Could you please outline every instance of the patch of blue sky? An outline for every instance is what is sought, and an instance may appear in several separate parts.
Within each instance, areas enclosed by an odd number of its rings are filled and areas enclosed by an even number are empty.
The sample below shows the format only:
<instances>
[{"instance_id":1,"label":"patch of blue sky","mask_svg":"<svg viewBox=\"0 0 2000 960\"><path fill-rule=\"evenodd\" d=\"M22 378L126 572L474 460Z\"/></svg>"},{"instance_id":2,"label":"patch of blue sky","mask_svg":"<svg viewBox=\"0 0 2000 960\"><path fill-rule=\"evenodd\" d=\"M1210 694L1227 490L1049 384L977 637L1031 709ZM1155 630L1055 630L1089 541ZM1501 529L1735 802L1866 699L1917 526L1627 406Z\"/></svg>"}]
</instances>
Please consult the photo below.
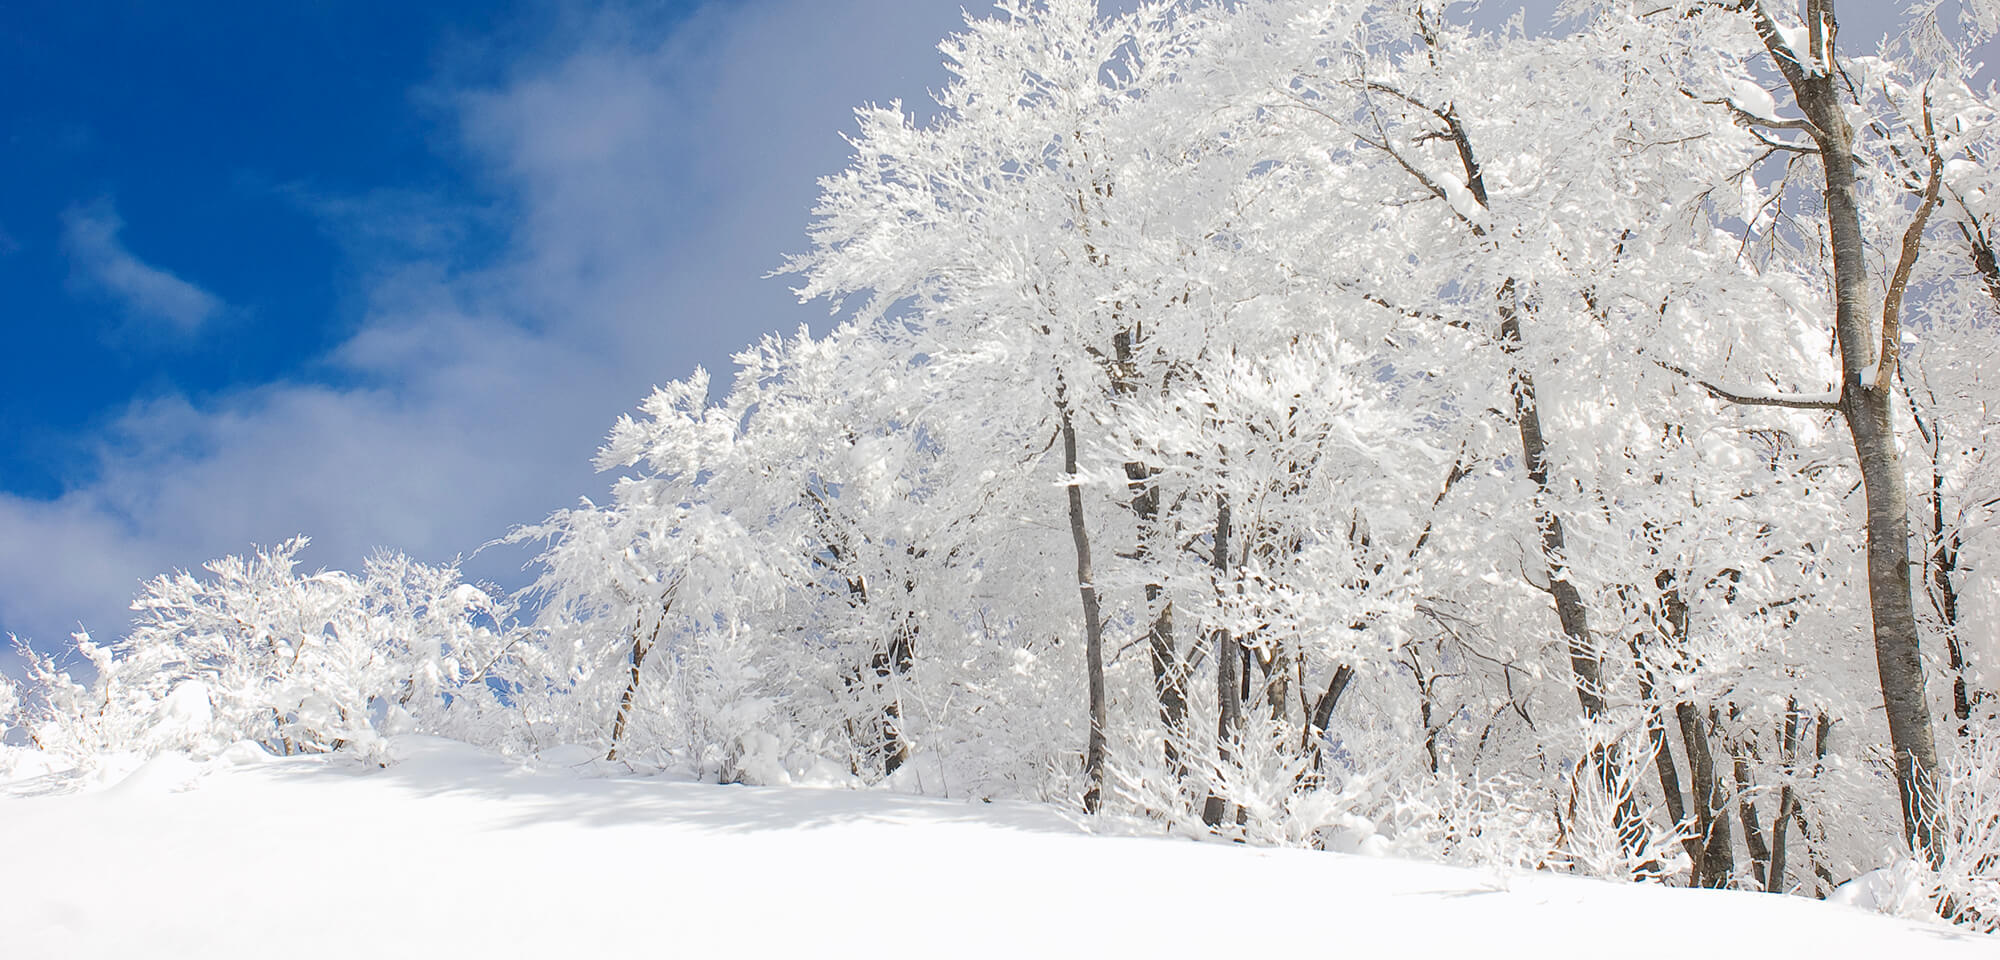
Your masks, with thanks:
<instances>
[{"instance_id":1,"label":"patch of blue sky","mask_svg":"<svg viewBox=\"0 0 2000 960\"><path fill-rule=\"evenodd\" d=\"M423 97L443 69L478 69L469 47L505 44L508 31L551 14L487 3L234 2L191 8L180 4L87 2L11 5L0 32L0 89L8 90L0 178L16 188L0 192L0 288L6 289L8 350L0 355L0 491L45 499L93 479L94 459L73 441L120 415L136 399L170 392L201 398L259 382L326 375L314 361L358 325L357 260L339 241L338 205L388 188L463 203L471 191L438 129L440 108Z\"/></svg>"}]
</instances>

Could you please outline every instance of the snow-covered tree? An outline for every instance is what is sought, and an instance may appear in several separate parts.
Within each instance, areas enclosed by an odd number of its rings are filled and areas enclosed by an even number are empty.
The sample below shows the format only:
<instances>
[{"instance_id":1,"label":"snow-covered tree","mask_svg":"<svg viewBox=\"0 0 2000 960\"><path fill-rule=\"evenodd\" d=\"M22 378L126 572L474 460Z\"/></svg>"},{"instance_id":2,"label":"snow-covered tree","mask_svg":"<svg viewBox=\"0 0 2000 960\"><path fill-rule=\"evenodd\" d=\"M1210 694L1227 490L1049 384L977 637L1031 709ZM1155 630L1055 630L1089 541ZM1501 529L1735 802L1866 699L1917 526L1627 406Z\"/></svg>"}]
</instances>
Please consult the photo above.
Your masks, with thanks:
<instances>
[{"instance_id":1,"label":"snow-covered tree","mask_svg":"<svg viewBox=\"0 0 2000 960\"><path fill-rule=\"evenodd\" d=\"M827 777L928 793L1042 798L1205 835L1511 864L1631 879L1814 894L1915 850L1962 917L1986 916L1985 740L1995 706L1995 386L1994 109L1929 32L1907 50L1849 58L1835 45L1830 3L1573 2L1559 31L1477 27L1462 4L1391 0L1157 0L1111 15L1089 0L1007 0L942 45L953 77L924 123L895 103L858 110L849 166L823 180L808 250L787 262L800 294L840 315L828 332L761 339L716 383L703 370L661 388L615 426L598 458L612 491L514 533L545 544L526 627L507 601L400 557L377 558L360 575L295 573L296 544L149 584L135 632L110 648L79 640L99 678L81 685L38 663L28 726L53 750L204 748L247 736L281 750L328 750L418 728L525 750L582 742L611 760L751 783ZM1939 781L1930 717L1956 716L1949 774Z\"/></svg>"}]
</instances>

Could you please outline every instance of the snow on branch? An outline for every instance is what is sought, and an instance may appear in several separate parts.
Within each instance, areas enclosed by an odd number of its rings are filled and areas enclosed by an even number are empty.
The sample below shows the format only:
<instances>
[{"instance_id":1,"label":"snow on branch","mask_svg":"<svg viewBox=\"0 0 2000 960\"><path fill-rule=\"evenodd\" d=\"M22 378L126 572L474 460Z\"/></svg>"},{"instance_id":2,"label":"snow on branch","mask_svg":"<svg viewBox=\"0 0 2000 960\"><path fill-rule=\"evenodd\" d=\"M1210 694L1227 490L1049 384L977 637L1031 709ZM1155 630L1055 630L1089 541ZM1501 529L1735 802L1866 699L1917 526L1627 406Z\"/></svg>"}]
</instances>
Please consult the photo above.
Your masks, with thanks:
<instances>
[{"instance_id":1,"label":"snow on branch","mask_svg":"<svg viewBox=\"0 0 2000 960\"><path fill-rule=\"evenodd\" d=\"M1755 393L1724 388L1699 377L1683 367L1655 358L1648 358L1657 366L1681 376L1698 385L1715 398L1738 404L1828 411L1839 410L1839 395L1834 393L1810 394Z\"/></svg>"}]
</instances>

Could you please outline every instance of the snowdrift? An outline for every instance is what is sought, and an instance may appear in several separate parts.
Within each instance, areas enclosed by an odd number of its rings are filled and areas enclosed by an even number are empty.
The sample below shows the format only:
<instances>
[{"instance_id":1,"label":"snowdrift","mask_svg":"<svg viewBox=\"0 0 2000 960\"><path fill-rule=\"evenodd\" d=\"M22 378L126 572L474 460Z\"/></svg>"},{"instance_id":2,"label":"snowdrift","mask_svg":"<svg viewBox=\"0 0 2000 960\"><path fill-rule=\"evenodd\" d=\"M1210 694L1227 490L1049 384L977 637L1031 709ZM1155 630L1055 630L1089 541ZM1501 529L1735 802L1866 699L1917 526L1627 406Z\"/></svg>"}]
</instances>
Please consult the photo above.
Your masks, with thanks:
<instances>
[{"instance_id":1,"label":"snowdrift","mask_svg":"<svg viewBox=\"0 0 2000 960\"><path fill-rule=\"evenodd\" d=\"M1691 957L1723 950L1746 956L1990 958L2000 954L1993 939L1794 897L1648 888L1551 875L1484 872L1412 862L1152 837L1092 836L1080 822L1044 806L928 799L840 789L756 788L607 774L600 763L558 750L522 766L446 740L397 737L388 768L327 756L277 759L245 744L205 764L171 755L87 774L48 773L0 787L0 955L12 958L191 958L840 956L1165 957L1232 951L1386 956Z\"/></svg>"}]
</instances>

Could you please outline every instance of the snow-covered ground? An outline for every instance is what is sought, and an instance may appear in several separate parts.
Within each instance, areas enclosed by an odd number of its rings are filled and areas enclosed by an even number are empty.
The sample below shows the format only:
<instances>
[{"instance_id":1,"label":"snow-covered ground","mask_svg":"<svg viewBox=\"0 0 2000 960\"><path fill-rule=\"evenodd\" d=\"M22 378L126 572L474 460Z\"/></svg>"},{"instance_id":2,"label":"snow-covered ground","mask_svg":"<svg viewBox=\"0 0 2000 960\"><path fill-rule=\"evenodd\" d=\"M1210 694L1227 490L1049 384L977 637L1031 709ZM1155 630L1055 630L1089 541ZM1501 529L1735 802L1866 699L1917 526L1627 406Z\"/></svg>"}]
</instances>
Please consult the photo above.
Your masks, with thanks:
<instances>
[{"instance_id":1,"label":"snow-covered ground","mask_svg":"<svg viewBox=\"0 0 2000 960\"><path fill-rule=\"evenodd\" d=\"M1047 807L934 800L836 789L756 788L601 775L588 761L575 770L555 759L530 770L443 740L398 738L388 769L320 758L271 759L247 748L206 764L166 756L117 774L40 776L0 787L0 958L522 957L839 956L1179 957L1233 950L1247 955L1621 957L2000 957L1995 940L1794 897L1644 888L1541 874L1503 874L1384 859L1151 838L1095 836Z\"/></svg>"}]
</instances>

